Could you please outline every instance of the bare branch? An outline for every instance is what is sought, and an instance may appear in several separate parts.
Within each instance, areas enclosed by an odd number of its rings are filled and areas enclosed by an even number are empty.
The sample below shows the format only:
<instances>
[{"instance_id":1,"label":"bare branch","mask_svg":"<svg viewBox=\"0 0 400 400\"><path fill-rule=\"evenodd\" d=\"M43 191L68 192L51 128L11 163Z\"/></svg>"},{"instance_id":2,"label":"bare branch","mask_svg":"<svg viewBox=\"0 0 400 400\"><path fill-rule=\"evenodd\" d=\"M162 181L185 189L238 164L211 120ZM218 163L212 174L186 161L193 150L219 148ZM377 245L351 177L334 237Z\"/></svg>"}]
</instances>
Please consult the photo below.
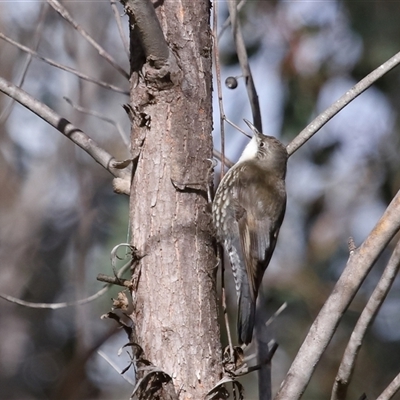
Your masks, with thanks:
<instances>
[{"instance_id":1,"label":"bare branch","mask_svg":"<svg viewBox=\"0 0 400 400\"><path fill-rule=\"evenodd\" d=\"M107 354L100 350L97 350L97 354L105 360L117 373L121 375L123 379L124 379L130 384L133 386L135 386L135 382L130 379L129 377L124 374L123 375L123 370L120 370L116 364L107 356Z\"/></svg>"},{"instance_id":2,"label":"bare branch","mask_svg":"<svg viewBox=\"0 0 400 400\"><path fill-rule=\"evenodd\" d=\"M127 39L124 33L120 14L116 5L116 0L110 0L110 2L114 15L118 29L125 51L128 57L129 57L130 54L129 49L129 44Z\"/></svg>"},{"instance_id":3,"label":"bare branch","mask_svg":"<svg viewBox=\"0 0 400 400\"><path fill-rule=\"evenodd\" d=\"M117 277L113 276L113 277L103 274L98 274L97 278L95 278L99 281L104 282L110 284L121 286L131 289L133 285L132 281L124 279L120 279Z\"/></svg>"},{"instance_id":4,"label":"bare branch","mask_svg":"<svg viewBox=\"0 0 400 400\"><path fill-rule=\"evenodd\" d=\"M0 293L0 297L9 302L30 308L41 309L57 309L69 307L74 306L83 305L93 301L105 294L114 282L107 282L107 284L103 286L104 287L94 294L84 299L69 302L53 303L37 303L25 301L5 294ZM120 268L115 279L119 279L123 274L125 272L129 269L131 265L131 261L130 261Z\"/></svg>"},{"instance_id":5,"label":"bare branch","mask_svg":"<svg viewBox=\"0 0 400 400\"><path fill-rule=\"evenodd\" d=\"M130 172L125 169L121 170L114 167L115 159L107 151L102 148L93 140L82 131L76 127L67 120L59 115L47 106L36 99L23 90L17 87L0 76L0 91L11 97L55 128L80 147L96 161L111 173L114 177L125 178L130 177Z\"/></svg>"},{"instance_id":6,"label":"bare branch","mask_svg":"<svg viewBox=\"0 0 400 400\"><path fill-rule=\"evenodd\" d=\"M229 168L231 168L234 164L231 160L227 159L226 156L223 157L222 153L215 149L213 149L213 156L218 159L218 160L222 162L222 158L224 158L224 164Z\"/></svg>"},{"instance_id":7,"label":"bare branch","mask_svg":"<svg viewBox=\"0 0 400 400\"><path fill-rule=\"evenodd\" d=\"M229 11L234 39L237 53L243 76L245 80L248 95L253 115L253 122L257 129L262 133L262 124L261 115L257 92L254 83L248 59L246 47L243 38L240 23L237 17L237 9L236 0L228 0Z\"/></svg>"},{"instance_id":8,"label":"bare branch","mask_svg":"<svg viewBox=\"0 0 400 400\"><path fill-rule=\"evenodd\" d=\"M331 400L345 400L347 391L351 379L355 364L362 341L367 329L372 322L379 310L387 295L400 268L400 240L396 246L386 268L383 273L381 278L366 305L357 322L345 351L337 374L332 392Z\"/></svg>"},{"instance_id":9,"label":"bare branch","mask_svg":"<svg viewBox=\"0 0 400 400\"><path fill-rule=\"evenodd\" d=\"M220 39L225 30L229 27L231 23L231 19L229 15L224 22L218 35L218 39ZM248 0L242 0L238 3L237 8L238 13L243 8L247 1Z\"/></svg>"},{"instance_id":10,"label":"bare branch","mask_svg":"<svg viewBox=\"0 0 400 400\"><path fill-rule=\"evenodd\" d=\"M130 75L120 66L112 56L91 37L72 17L69 13L65 7L56 0L47 0L48 4L50 4L53 8L56 11L82 35L98 52L100 56L106 60L119 72L127 79L129 80Z\"/></svg>"},{"instance_id":11,"label":"bare branch","mask_svg":"<svg viewBox=\"0 0 400 400\"><path fill-rule=\"evenodd\" d=\"M73 74L84 80L91 82L108 89L124 94L129 95L129 91L103 81L90 77L75 69L58 63L48 58L41 56L35 51L13 40L0 32L0 38L13 45L23 51L49 64L50 65L68 72Z\"/></svg>"},{"instance_id":12,"label":"bare branch","mask_svg":"<svg viewBox=\"0 0 400 400\"><path fill-rule=\"evenodd\" d=\"M47 4L43 4L37 21L36 22L36 29L32 40L35 51L38 47L40 42L44 24L45 19L49 8ZM21 72L19 80L17 86L22 87L25 80L26 74L31 63L32 59L32 55L28 54L24 62ZM14 104L14 99L10 98L8 103L2 110L0 116L0 124L8 119Z\"/></svg>"},{"instance_id":13,"label":"bare branch","mask_svg":"<svg viewBox=\"0 0 400 400\"><path fill-rule=\"evenodd\" d=\"M399 373L377 399L378 400L388 400L390 399L399 391L400 387L400 375Z\"/></svg>"},{"instance_id":14,"label":"bare branch","mask_svg":"<svg viewBox=\"0 0 400 400\"><path fill-rule=\"evenodd\" d=\"M274 400L284 400L288 399L295 400L299 399L305 390L320 358L330 341L340 320L368 273L383 250L400 228L400 190L394 198L377 224L362 245L351 253L346 266L341 276L310 329L277 395Z\"/></svg>"},{"instance_id":15,"label":"bare branch","mask_svg":"<svg viewBox=\"0 0 400 400\"><path fill-rule=\"evenodd\" d=\"M218 100L220 119L220 129L221 151L220 155L221 167L220 175L221 181L224 174L226 161L225 160L225 127L224 120L226 119L224 110L222 94L221 77L219 57L219 51L217 35L218 17L218 2L214 3L213 18L213 29L212 29L214 45L213 48L213 54L216 73L217 88Z\"/></svg>"},{"instance_id":16,"label":"bare branch","mask_svg":"<svg viewBox=\"0 0 400 400\"><path fill-rule=\"evenodd\" d=\"M129 148L130 144L130 143L120 124L114 120L110 118L106 117L102 114L98 112L91 110L85 108L76 104L70 99L64 96L63 98L76 110L80 112L100 119L114 126L117 130L120 136L127 148Z\"/></svg>"},{"instance_id":17,"label":"bare branch","mask_svg":"<svg viewBox=\"0 0 400 400\"><path fill-rule=\"evenodd\" d=\"M286 146L289 156L297 150L305 143L334 116L338 113L347 105L367 89L375 82L395 67L400 63L400 52L399 52L365 77L355 85L334 103L320 114L289 143L287 147Z\"/></svg>"},{"instance_id":18,"label":"bare branch","mask_svg":"<svg viewBox=\"0 0 400 400\"><path fill-rule=\"evenodd\" d=\"M69 302L53 303L38 303L25 301L9 295L0 292L0 298L10 302L16 304L29 308L42 309L59 309L74 306L84 305L93 301L105 294L111 285L111 284L103 286L103 288L94 294L84 299Z\"/></svg>"}]
</instances>

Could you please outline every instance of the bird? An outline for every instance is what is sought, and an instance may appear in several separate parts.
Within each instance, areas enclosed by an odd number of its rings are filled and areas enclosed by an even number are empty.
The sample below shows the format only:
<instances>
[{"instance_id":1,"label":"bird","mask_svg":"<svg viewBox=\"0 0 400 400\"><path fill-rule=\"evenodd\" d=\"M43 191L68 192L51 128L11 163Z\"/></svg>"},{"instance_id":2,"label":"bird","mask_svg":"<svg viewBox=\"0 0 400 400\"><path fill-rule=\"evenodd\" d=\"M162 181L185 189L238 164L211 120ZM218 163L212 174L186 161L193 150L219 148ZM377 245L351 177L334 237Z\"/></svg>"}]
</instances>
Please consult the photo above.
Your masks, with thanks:
<instances>
[{"instance_id":1,"label":"bird","mask_svg":"<svg viewBox=\"0 0 400 400\"><path fill-rule=\"evenodd\" d=\"M234 276L238 305L237 330L239 343L247 345L251 342L255 322L256 302L260 285L265 271L270 261L275 248L280 228L284 218L286 207L286 190L285 181L287 166L288 154L284 145L275 137L264 135L249 121L245 119L245 122L253 132L253 137L247 145L236 164L228 171L221 181L216 191L212 206L212 213L217 239L223 246L228 255Z\"/></svg>"}]
</instances>

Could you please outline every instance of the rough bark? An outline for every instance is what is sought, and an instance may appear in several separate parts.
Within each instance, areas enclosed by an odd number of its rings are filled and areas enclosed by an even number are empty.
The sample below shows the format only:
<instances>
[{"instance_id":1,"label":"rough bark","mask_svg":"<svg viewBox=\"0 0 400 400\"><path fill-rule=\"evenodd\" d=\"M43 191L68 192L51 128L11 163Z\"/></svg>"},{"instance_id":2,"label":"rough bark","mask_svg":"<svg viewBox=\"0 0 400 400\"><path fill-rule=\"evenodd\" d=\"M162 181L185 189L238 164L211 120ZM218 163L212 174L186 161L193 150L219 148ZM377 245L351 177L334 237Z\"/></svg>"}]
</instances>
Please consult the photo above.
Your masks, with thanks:
<instances>
[{"instance_id":1,"label":"rough bark","mask_svg":"<svg viewBox=\"0 0 400 400\"><path fill-rule=\"evenodd\" d=\"M142 258L140 262L141 272L137 296L137 303L135 316L137 341L143 347L146 359L172 377L176 392L181 399L201 399L210 388L219 380L221 371L221 359L215 284L215 270L216 262L210 212L207 202L205 186L179 191L173 185L171 180L182 183L198 183L206 181L212 155L211 70L209 22L210 3L206 0L172 0L163 2L156 10L166 39L172 49L182 73L176 82L159 90L146 79L146 64L142 73L132 75L131 102L133 120L132 137L133 156L140 155L133 179L130 200L132 243Z\"/></svg>"}]
</instances>

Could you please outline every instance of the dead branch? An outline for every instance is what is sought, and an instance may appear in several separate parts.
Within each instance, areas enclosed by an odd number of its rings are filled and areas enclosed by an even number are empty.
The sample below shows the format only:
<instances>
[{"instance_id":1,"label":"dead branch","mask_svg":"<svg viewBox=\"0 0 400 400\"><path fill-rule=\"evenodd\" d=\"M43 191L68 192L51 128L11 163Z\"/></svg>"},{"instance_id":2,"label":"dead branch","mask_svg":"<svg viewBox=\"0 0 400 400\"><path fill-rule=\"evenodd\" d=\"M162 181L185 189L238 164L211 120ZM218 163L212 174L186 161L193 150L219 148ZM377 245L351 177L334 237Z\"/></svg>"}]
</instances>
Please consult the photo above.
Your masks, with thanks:
<instances>
[{"instance_id":1,"label":"dead branch","mask_svg":"<svg viewBox=\"0 0 400 400\"><path fill-rule=\"evenodd\" d=\"M320 114L291 141L286 147L289 155L293 154L297 150L305 143L331 119L347 105L367 89L375 82L395 67L400 63L400 52L381 65L365 77L350 89L333 104Z\"/></svg>"},{"instance_id":2,"label":"dead branch","mask_svg":"<svg viewBox=\"0 0 400 400\"><path fill-rule=\"evenodd\" d=\"M37 21L36 22L36 28L33 37L32 44L33 42L33 47L36 51L38 47L41 40L43 29L44 24L48 10L47 4L43 4ZM21 71L17 86L22 87L23 83L24 83L27 72L32 60L32 55L28 53ZM14 103L14 99L10 98L8 103L2 110L0 116L0 124L7 120L13 108Z\"/></svg>"},{"instance_id":3,"label":"dead branch","mask_svg":"<svg viewBox=\"0 0 400 400\"><path fill-rule=\"evenodd\" d=\"M331 400L344 400L346 397L347 390L353 373L356 359L367 329L370 325L377 314L387 295L395 279L400 268L400 242L398 242L388 263L376 287L368 301L354 329L345 351L337 374L332 392Z\"/></svg>"},{"instance_id":4,"label":"dead branch","mask_svg":"<svg viewBox=\"0 0 400 400\"><path fill-rule=\"evenodd\" d=\"M129 44L124 32L120 15L118 9L116 5L116 0L110 0L111 7L113 11L115 20L117 25L120 37L127 55L129 58Z\"/></svg>"},{"instance_id":5,"label":"dead branch","mask_svg":"<svg viewBox=\"0 0 400 400\"><path fill-rule=\"evenodd\" d=\"M400 387L400 374L398 374L388 386L377 399L378 400L388 400L390 399L399 391Z\"/></svg>"},{"instance_id":6,"label":"dead branch","mask_svg":"<svg viewBox=\"0 0 400 400\"><path fill-rule=\"evenodd\" d=\"M330 341L343 315L368 273L383 250L400 228L400 190L387 208L383 215L362 245L351 253L344 271L311 327L275 398L274 400L299 399L305 390L320 358Z\"/></svg>"},{"instance_id":7,"label":"dead branch","mask_svg":"<svg viewBox=\"0 0 400 400\"><path fill-rule=\"evenodd\" d=\"M127 79L129 80L130 75L119 65L111 55L90 36L72 17L68 11L59 1L55 0L47 0L48 4L50 4L52 8L60 14L63 19L64 19L74 27L80 35L86 39L98 52L101 57L102 57L108 62L119 72Z\"/></svg>"},{"instance_id":8,"label":"dead branch","mask_svg":"<svg viewBox=\"0 0 400 400\"><path fill-rule=\"evenodd\" d=\"M112 90L116 92L125 94L129 96L129 92L125 89L118 87L114 85L89 76L75 69L56 62L48 58L41 56L35 51L13 40L0 32L0 38L30 55L45 62L50 65L75 75L82 79L96 84L107 89Z\"/></svg>"},{"instance_id":9,"label":"dead branch","mask_svg":"<svg viewBox=\"0 0 400 400\"><path fill-rule=\"evenodd\" d=\"M233 35L236 47L236 50L239 62L246 85L248 95L252 111L253 118L253 122L257 129L262 133L262 124L261 115L257 92L255 86L252 75L248 59L247 52L242 33L240 23L237 17L237 4L236 0L228 0L228 5Z\"/></svg>"},{"instance_id":10,"label":"dead branch","mask_svg":"<svg viewBox=\"0 0 400 400\"><path fill-rule=\"evenodd\" d=\"M101 147L91 138L64 118L60 116L53 110L33 97L23 90L17 87L0 76L0 91L11 97L55 128L69 139L80 147L115 177L126 179L130 179L130 172L128 168L124 169L114 168L115 158L109 154L106 150Z\"/></svg>"}]
</instances>

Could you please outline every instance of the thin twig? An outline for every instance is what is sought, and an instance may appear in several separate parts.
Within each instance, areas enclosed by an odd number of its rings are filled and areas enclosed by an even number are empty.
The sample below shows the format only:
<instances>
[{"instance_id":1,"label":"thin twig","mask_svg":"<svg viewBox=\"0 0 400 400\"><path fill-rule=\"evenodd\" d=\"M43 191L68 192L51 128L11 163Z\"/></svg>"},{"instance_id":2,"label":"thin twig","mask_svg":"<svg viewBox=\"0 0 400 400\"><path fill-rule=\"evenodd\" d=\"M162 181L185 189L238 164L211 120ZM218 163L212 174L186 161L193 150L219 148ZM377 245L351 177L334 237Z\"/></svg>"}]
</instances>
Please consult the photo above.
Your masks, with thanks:
<instances>
[{"instance_id":1,"label":"thin twig","mask_svg":"<svg viewBox=\"0 0 400 400\"><path fill-rule=\"evenodd\" d=\"M113 11L115 20L117 25L120 37L124 47L126 53L129 59L130 52L129 49L129 44L124 32L120 14L118 9L116 5L116 1L114 0L110 0L111 7Z\"/></svg>"},{"instance_id":2,"label":"thin twig","mask_svg":"<svg viewBox=\"0 0 400 400\"><path fill-rule=\"evenodd\" d=\"M272 316L266 321L265 325L268 326L273 323L278 316L287 308L287 302L284 302Z\"/></svg>"},{"instance_id":3,"label":"thin twig","mask_svg":"<svg viewBox=\"0 0 400 400\"><path fill-rule=\"evenodd\" d=\"M343 315L368 273L383 250L400 228L400 190L387 208L383 215L362 245L350 254L347 264L332 293L326 301L311 327L274 400L284 400L288 399L295 400L299 399L304 392L309 382L319 360L329 343Z\"/></svg>"},{"instance_id":4,"label":"thin twig","mask_svg":"<svg viewBox=\"0 0 400 400\"><path fill-rule=\"evenodd\" d=\"M119 134L127 148L129 148L130 144L129 140L128 139L122 129L121 125L113 119L106 117L102 114L93 110L90 110L76 104L70 99L69 98L64 96L63 98L76 110L82 113L93 116L102 120L114 126L117 130Z\"/></svg>"},{"instance_id":5,"label":"thin twig","mask_svg":"<svg viewBox=\"0 0 400 400\"><path fill-rule=\"evenodd\" d=\"M224 22L218 35L218 39L220 39L225 30L231 25L231 19L229 15ZM248 0L242 0L238 3L237 8L238 13L243 8L247 1Z\"/></svg>"},{"instance_id":6,"label":"thin twig","mask_svg":"<svg viewBox=\"0 0 400 400\"><path fill-rule=\"evenodd\" d=\"M110 284L121 286L131 289L133 285L132 281L124 279L119 279L118 277L105 275L106 274L98 274L97 278L95 278L99 281L104 282Z\"/></svg>"},{"instance_id":7,"label":"thin twig","mask_svg":"<svg viewBox=\"0 0 400 400\"><path fill-rule=\"evenodd\" d=\"M100 290L94 294L84 299L69 302L53 303L37 303L25 301L9 295L0 292L0 298L1 298L12 303L20 305L25 307L39 309L57 309L86 304L95 300L103 295L107 292L109 286L107 285Z\"/></svg>"},{"instance_id":8,"label":"thin twig","mask_svg":"<svg viewBox=\"0 0 400 400\"><path fill-rule=\"evenodd\" d=\"M108 283L101 289L92 295L84 299L69 302L53 303L37 303L25 301L5 294L0 292L0 297L9 302L20 305L25 307L39 309L57 309L75 306L83 305L91 302L97 299L106 293L113 284L112 283ZM122 276L122 274L128 270L131 265L131 260L124 265L120 269L118 272L118 277Z\"/></svg>"},{"instance_id":9,"label":"thin twig","mask_svg":"<svg viewBox=\"0 0 400 400\"><path fill-rule=\"evenodd\" d=\"M250 139L253 137L247 133L237 125L228 119L227 119L226 115L223 115L224 120L230 125L240 132L245 136L249 138Z\"/></svg>"},{"instance_id":10,"label":"thin twig","mask_svg":"<svg viewBox=\"0 0 400 400\"><path fill-rule=\"evenodd\" d=\"M73 74L84 80L91 82L108 89L124 94L129 95L129 91L126 90L106 82L91 77L73 68L63 65L52 60L48 58L41 56L35 51L13 40L0 32L0 39L2 39L23 51L29 54L34 57L43 61L50 65L65 71Z\"/></svg>"},{"instance_id":11,"label":"thin twig","mask_svg":"<svg viewBox=\"0 0 400 400\"><path fill-rule=\"evenodd\" d=\"M123 374L121 369L120 371L118 367L103 351L99 350L98 349L97 354L105 360L117 373L121 375L123 379L124 379L130 384L133 386L135 385L135 382L134 382L128 377L124 374Z\"/></svg>"},{"instance_id":12,"label":"thin twig","mask_svg":"<svg viewBox=\"0 0 400 400\"><path fill-rule=\"evenodd\" d=\"M99 55L107 61L119 72L127 79L129 80L129 75L116 61L111 55L90 36L72 17L68 11L59 1L55 0L47 0L48 4L52 6L54 10L58 12L61 16L63 18L75 28L79 34L83 37L98 51Z\"/></svg>"},{"instance_id":13,"label":"thin twig","mask_svg":"<svg viewBox=\"0 0 400 400\"><path fill-rule=\"evenodd\" d=\"M49 8L47 4L43 3L41 9L38 19L35 25L37 26L33 37L32 44L33 42L33 47L36 51L38 47L40 42L44 24L45 19ZM20 77L17 84L18 87L22 87L25 80L26 74L31 63L32 59L32 55L28 53L21 71ZM4 107L0 115L0 124L4 123L10 115L12 108L14 104L14 99L10 98L8 104L4 106Z\"/></svg>"},{"instance_id":14,"label":"thin twig","mask_svg":"<svg viewBox=\"0 0 400 400\"><path fill-rule=\"evenodd\" d=\"M232 28L233 35L236 47L236 50L239 62L245 82L248 96L252 111L253 118L253 122L257 129L262 133L262 124L261 115L257 92L255 86L252 75L248 59L247 52L243 37L239 20L237 17L237 7L236 0L228 0L228 5Z\"/></svg>"},{"instance_id":15,"label":"thin twig","mask_svg":"<svg viewBox=\"0 0 400 400\"><path fill-rule=\"evenodd\" d=\"M399 64L400 64L400 52L399 52L387 61L373 71L355 85L342 96L333 104L320 114L289 143L286 147L289 155L293 154L297 150L305 143L319 130L333 117L347 105L367 89L375 82Z\"/></svg>"},{"instance_id":16,"label":"thin twig","mask_svg":"<svg viewBox=\"0 0 400 400\"><path fill-rule=\"evenodd\" d=\"M127 168L123 169L114 168L115 159L104 149L82 131L76 127L67 120L59 115L53 110L33 97L23 90L17 87L0 76L0 91L11 97L55 128L69 139L80 147L96 161L111 173L115 177L130 179L130 172Z\"/></svg>"},{"instance_id":17,"label":"thin twig","mask_svg":"<svg viewBox=\"0 0 400 400\"><path fill-rule=\"evenodd\" d=\"M220 179L222 180L225 170L225 128L224 124L225 116L222 95L221 76L219 58L219 52L217 35L218 15L218 2L215 2L213 12L213 28L212 30L214 43L213 49L213 53L216 73L217 89L218 99L220 118L220 124L221 156L220 160L221 164Z\"/></svg>"},{"instance_id":18,"label":"thin twig","mask_svg":"<svg viewBox=\"0 0 400 400\"><path fill-rule=\"evenodd\" d=\"M213 11L213 28L212 30L214 42L213 51L215 67L216 71L217 89L219 106L220 118L221 151L221 180L224 174L225 160L225 137L224 122L225 116L222 98L221 76L218 49L217 29L218 19L218 2L215 1ZM225 286L223 254L222 246L218 246L218 251L221 268L221 289L222 305L229 344L230 356L232 358L234 353L227 311Z\"/></svg>"},{"instance_id":19,"label":"thin twig","mask_svg":"<svg viewBox=\"0 0 400 400\"><path fill-rule=\"evenodd\" d=\"M223 157L222 153L215 149L213 149L213 156L219 160L221 163L221 161ZM226 167L230 168L235 164L225 156L224 156L224 162Z\"/></svg>"},{"instance_id":20,"label":"thin twig","mask_svg":"<svg viewBox=\"0 0 400 400\"><path fill-rule=\"evenodd\" d=\"M400 268L400 240L396 246L388 263L377 285L360 316L346 348L337 374L332 392L331 400L344 400L346 397L347 390L353 373L357 356L367 329L370 325L378 312L386 297L395 279Z\"/></svg>"},{"instance_id":21,"label":"thin twig","mask_svg":"<svg viewBox=\"0 0 400 400\"><path fill-rule=\"evenodd\" d=\"M223 256L223 251L222 246L218 246L219 251L218 251L220 259L221 271L221 290L222 306L224 315L224 319L227 332L228 341L229 345L230 357L234 357L234 351L233 346L230 329L229 319L227 311L226 296L225 284L224 273L225 267L224 269Z\"/></svg>"}]
</instances>

